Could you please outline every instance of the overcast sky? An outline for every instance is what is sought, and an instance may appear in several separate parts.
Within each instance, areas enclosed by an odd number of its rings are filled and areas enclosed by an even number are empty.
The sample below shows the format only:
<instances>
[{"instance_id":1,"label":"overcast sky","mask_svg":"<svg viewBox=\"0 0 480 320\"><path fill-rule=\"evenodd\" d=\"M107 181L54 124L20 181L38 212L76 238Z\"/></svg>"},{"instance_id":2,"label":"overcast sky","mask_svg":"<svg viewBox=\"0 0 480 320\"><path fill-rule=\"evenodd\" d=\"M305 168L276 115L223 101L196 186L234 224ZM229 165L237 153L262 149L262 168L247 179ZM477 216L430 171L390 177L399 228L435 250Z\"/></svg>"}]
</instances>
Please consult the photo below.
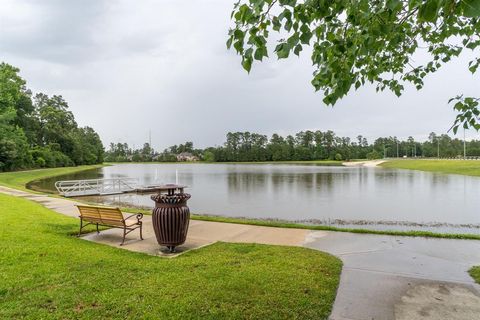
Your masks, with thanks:
<instances>
[{"instance_id":1,"label":"overcast sky","mask_svg":"<svg viewBox=\"0 0 480 320\"><path fill-rule=\"evenodd\" d=\"M372 86L353 92L332 108L323 105L321 93L315 93L310 84L312 69L308 54L301 57L278 61L272 58L261 64L255 64L250 76L241 68L239 57L225 47L231 9L235 0L208 0L186 1L181 0L133 1L45 1L2 0L0 8L0 59L20 68L29 88L36 92L62 95L68 102L79 124L91 126L98 132L106 145L111 142L126 142L137 147L147 141L150 129L154 148L162 149L170 145L192 140L197 147L222 144L228 131L252 131L270 135L275 132L285 135L308 129L333 130L339 135L354 137L360 133L372 140L379 136L394 136L405 138L411 135L418 139L425 139L430 132L445 133L453 122L455 114L447 103L448 99L457 94L478 95L478 76L471 76L466 67L468 56L458 59L427 79L425 88L421 92L409 87L400 99L389 92L377 94ZM480 138L477 133L467 131L467 137Z\"/></svg>"}]
</instances>

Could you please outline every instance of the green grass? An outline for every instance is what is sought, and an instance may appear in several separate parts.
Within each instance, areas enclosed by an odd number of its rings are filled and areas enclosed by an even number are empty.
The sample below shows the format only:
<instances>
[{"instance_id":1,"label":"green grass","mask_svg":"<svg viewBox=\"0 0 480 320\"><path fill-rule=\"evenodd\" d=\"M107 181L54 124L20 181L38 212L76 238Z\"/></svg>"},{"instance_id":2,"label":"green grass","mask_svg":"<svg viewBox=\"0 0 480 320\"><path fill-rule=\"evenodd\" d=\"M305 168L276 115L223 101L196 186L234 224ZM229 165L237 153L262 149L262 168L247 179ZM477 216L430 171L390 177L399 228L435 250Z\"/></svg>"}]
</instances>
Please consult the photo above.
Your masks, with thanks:
<instances>
[{"instance_id":1,"label":"green grass","mask_svg":"<svg viewBox=\"0 0 480 320\"><path fill-rule=\"evenodd\" d=\"M456 174L472 176L480 176L480 161L474 160L433 160L390 160L379 165L382 167L389 168L394 168L416 170L435 172L445 173L450 174Z\"/></svg>"},{"instance_id":2,"label":"green grass","mask_svg":"<svg viewBox=\"0 0 480 320\"><path fill-rule=\"evenodd\" d=\"M341 270L341 261L333 256L306 248L244 244L217 243L198 250L191 251L172 259L155 257L85 241L69 235L77 230L78 220L55 213L35 203L22 199L0 194L0 319L7 319L227 319L325 319L329 314L335 297Z\"/></svg>"},{"instance_id":3,"label":"green grass","mask_svg":"<svg viewBox=\"0 0 480 320\"><path fill-rule=\"evenodd\" d=\"M81 171L93 169L102 167L104 165L84 165L86 166L68 167L54 168L20 171L0 173L0 185L22 190L26 191L30 191L32 190L27 190L26 185L27 183L35 180L47 178L61 175L73 173Z\"/></svg>"},{"instance_id":4,"label":"green grass","mask_svg":"<svg viewBox=\"0 0 480 320\"><path fill-rule=\"evenodd\" d=\"M474 280L479 284L480 284L480 266L475 266L469 270L469 273Z\"/></svg>"}]
</instances>

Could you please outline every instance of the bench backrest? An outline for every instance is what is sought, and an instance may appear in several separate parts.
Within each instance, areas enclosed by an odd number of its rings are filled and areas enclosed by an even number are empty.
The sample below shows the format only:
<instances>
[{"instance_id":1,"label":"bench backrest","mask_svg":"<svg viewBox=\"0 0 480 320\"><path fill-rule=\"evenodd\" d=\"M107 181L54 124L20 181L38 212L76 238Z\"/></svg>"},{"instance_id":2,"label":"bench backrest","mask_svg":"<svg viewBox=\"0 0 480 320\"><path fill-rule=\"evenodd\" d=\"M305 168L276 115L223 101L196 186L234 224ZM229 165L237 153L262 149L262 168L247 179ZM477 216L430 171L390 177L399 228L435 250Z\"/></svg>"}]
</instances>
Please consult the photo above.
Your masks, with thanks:
<instances>
[{"instance_id":1,"label":"bench backrest","mask_svg":"<svg viewBox=\"0 0 480 320\"><path fill-rule=\"evenodd\" d=\"M89 206L77 205L80 213L80 217L84 220L89 222L102 224L109 225L124 226L124 218L122 212L117 208L99 207L93 206Z\"/></svg>"}]
</instances>

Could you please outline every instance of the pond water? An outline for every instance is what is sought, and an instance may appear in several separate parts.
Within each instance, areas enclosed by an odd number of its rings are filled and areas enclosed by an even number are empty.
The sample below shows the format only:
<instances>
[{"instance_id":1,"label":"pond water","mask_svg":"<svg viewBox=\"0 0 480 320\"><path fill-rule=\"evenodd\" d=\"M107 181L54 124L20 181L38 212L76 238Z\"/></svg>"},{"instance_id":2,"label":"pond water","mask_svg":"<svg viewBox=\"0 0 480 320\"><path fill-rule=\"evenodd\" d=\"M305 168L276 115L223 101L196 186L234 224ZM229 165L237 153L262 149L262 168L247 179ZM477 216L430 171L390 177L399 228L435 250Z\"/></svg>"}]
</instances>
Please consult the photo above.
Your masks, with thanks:
<instances>
[{"instance_id":1,"label":"pond water","mask_svg":"<svg viewBox=\"0 0 480 320\"><path fill-rule=\"evenodd\" d=\"M177 169L179 183L190 186L186 191L193 195L188 205L193 213L226 216L285 220L306 223L336 225L380 229L411 229L480 233L480 178L404 170L380 168L279 164L121 164L35 182L32 187L52 190L55 180L106 178L136 178L141 185L175 183ZM124 194L108 196L83 197L84 200L111 205L144 207L151 208L154 204L149 195Z\"/></svg>"}]
</instances>

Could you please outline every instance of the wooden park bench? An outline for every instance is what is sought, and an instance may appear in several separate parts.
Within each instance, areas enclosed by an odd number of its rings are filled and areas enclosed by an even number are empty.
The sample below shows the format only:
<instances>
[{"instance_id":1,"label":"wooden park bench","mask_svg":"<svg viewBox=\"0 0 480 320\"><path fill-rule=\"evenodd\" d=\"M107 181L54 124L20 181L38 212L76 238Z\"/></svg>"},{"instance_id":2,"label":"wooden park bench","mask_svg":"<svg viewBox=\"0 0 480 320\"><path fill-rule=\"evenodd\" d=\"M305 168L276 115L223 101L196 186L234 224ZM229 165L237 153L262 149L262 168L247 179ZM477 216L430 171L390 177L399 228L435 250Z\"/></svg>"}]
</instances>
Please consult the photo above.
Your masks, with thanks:
<instances>
[{"instance_id":1,"label":"wooden park bench","mask_svg":"<svg viewBox=\"0 0 480 320\"><path fill-rule=\"evenodd\" d=\"M140 239L143 240L142 233L142 222L143 214L139 213L124 217L119 208L115 208L91 206L77 205L80 213L80 224L79 237L82 230L85 226L92 224L97 226L97 233L99 233L99 225L110 227L123 229L123 238L120 245L124 244L126 235L138 228L140 229Z\"/></svg>"}]
</instances>

